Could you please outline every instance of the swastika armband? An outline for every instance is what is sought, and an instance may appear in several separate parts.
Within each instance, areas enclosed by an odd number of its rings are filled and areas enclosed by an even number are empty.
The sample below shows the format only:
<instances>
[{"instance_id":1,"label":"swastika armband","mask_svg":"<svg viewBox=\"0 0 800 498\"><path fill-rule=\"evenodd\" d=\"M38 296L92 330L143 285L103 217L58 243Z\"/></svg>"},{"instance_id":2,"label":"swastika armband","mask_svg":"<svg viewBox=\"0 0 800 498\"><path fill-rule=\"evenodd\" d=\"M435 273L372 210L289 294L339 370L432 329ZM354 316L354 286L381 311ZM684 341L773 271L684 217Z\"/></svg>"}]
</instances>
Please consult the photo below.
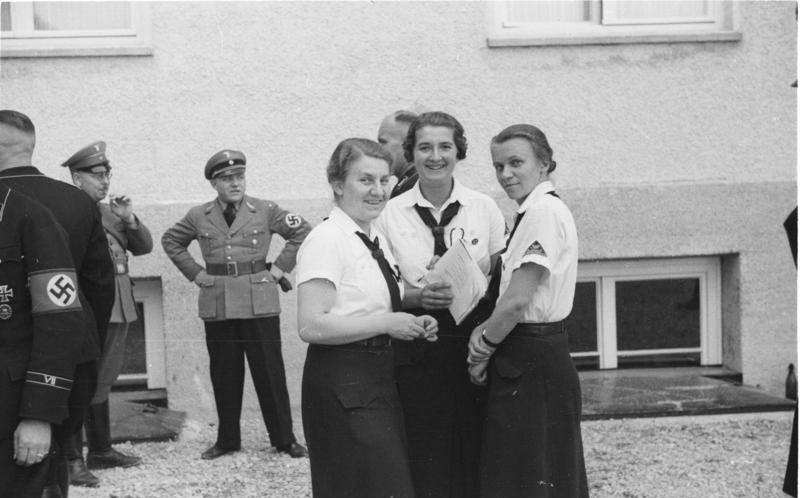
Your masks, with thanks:
<instances>
[{"instance_id":1,"label":"swastika armband","mask_svg":"<svg viewBox=\"0 0 800 498\"><path fill-rule=\"evenodd\" d=\"M72 387L73 381L66 378L34 371L28 371L26 375L26 382L69 391Z\"/></svg>"},{"instance_id":2,"label":"swastika armband","mask_svg":"<svg viewBox=\"0 0 800 498\"><path fill-rule=\"evenodd\" d=\"M29 289L31 297L33 314L50 313L81 310L81 305L78 296L77 280L75 270L59 269L31 273L29 277Z\"/></svg>"},{"instance_id":3,"label":"swastika armband","mask_svg":"<svg viewBox=\"0 0 800 498\"><path fill-rule=\"evenodd\" d=\"M284 220L286 225L291 228L299 227L302 223L302 219L298 214L290 213L286 215Z\"/></svg>"}]
</instances>

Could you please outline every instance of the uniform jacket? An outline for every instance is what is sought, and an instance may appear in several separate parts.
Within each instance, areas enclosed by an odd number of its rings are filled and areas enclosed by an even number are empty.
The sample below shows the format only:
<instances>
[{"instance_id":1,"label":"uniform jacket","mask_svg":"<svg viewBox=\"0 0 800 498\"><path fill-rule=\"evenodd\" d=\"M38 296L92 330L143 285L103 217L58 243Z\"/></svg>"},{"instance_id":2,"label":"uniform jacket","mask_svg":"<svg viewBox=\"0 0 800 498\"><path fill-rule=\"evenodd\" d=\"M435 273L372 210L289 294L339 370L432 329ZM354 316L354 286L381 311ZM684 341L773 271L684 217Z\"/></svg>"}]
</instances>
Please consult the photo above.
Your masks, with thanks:
<instances>
[{"instance_id":1,"label":"uniform jacket","mask_svg":"<svg viewBox=\"0 0 800 498\"><path fill-rule=\"evenodd\" d=\"M247 263L254 261L265 261L273 234L277 233L287 242L273 264L288 274L294 267L298 248L310 230L310 225L298 215L288 212L272 202L245 196L238 210L236 218L230 227L225 222L220 204L216 199L191 209L183 219L162 235L162 245L166 253L186 278L192 281L203 268L187 251L188 245L194 240L198 241L205 263L224 264L228 262ZM213 287L201 287L198 298L199 316L205 320L244 319L277 315L280 311L279 297L276 282L268 270L237 276L215 276Z\"/></svg>"},{"instance_id":2,"label":"uniform jacket","mask_svg":"<svg viewBox=\"0 0 800 498\"><path fill-rule=\"evenodd\" d=\"M111 256L115 269L115 299L110 318L110 323L126 323L135 321L137 317L131 279L129 275L128 257L127 251L131 252L134 256L147 254L152 251L153 243L150 231L137 217L138 228L132 228L127 225L113 212L108 204L100 202L99 206L102 218L102 224L106 234Z\"/></svg>"},{"instance_id":3,"label":"uniform jacket","mask_svg":"<svg viewBox=\"0 0 800 498\"><path fill-rule=\"evenodd\" d=\"M84 316L78 296L77 279L64 233L48 208L0 183L0 361L4 402L0 408L0 439L10 438L20 417L58 423L67 417L67 403L72 385L72 376L81 346L84 323Z\"/></svg>"},{"instance_id":4,"label":"uniform jacket","mask_svg":"<svg viewBox=\"0 0 800 498\"><path fill-rule=\"evenodd\" d=\"M97 359L100 354L114 300L114 268L109 253L107 240L101 224L101 216L96 203L86 194L76 187L45 176L34 166L7 168L0 172L0 180L14 190L24 194L47 207L66 233L74 267L77 271L80 295L86 315L86 325L80 362Z\"/></svg>"}]
</instances>

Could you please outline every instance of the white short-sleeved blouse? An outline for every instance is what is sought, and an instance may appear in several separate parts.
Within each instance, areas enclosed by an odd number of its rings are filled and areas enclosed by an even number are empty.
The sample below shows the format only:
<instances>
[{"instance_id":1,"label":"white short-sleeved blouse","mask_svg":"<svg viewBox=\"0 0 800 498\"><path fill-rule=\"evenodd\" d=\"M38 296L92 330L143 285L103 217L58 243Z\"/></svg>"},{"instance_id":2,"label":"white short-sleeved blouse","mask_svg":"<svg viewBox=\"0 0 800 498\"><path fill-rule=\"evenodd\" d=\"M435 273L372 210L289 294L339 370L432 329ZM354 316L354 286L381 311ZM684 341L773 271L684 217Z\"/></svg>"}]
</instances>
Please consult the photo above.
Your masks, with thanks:
<instances>
[{"instance_id":1,"label":"white short-sleeved blouse","mask_svg":"<svg viewBox=\"0 0 800 498\"><path fill-rule=\"evenodd\" d=\"M334 207L328 218L313 229L303 242L297 254L296 281L298 286L307 281L318 278L330 281L336 287L336 301L330 313L340 316L359 316L392 312L391 298L386 282L377 262L359 237L355 232L363 232L351 218L338 207ZM388 262L393 268L397 269L396 261L389 250L386 240L372 228L372 237L378 236L380 245ZM403 286L398 284L402 298Z\"/></svg>"},{"instance_id":2,"label":"white short-sleeved blouse","mask_svg":"<svg viewBox=\"0 0 800 498\"><path fill-rule=\"evenodd\" d=\"M526 263L534 263L546 269L543 279L532 292L530 302L524 314L523 322L534 323L558 322L568 316L572 308L576 283L578 259L578 241L574 219L566 205L558 198L547 193L555 191L552 182L546 181L536 186L516 212L525 214L513 235L506 251L502 256L503 268L499 292L501 297L507 289L514 271Z\"/></svg>"},{"instance_id":3,"label":"white short-sleeved blouse","mask_svg":"<svg viewBox=\"0 0 800 498\"><path fill-rule=\"evenodd\" d=\"M441 219L442 211L456 200L461 204L458 213L445 228L444 237L445 245L449 248L454 240L463 239L474 260L488 269L488 257L504 248L505 220L495 201L486 195L467 188L454 179L454 185L450 196L440 209L435 209L431 203L423 197L418 183L408 191L390 200L374 225L388 240L392 251L396 256L405 284L415 288L423 288L422 278L428 271L426 267L433 256L434 240L430 228L426 226L415 209L415 204L432 209L432 213L437 222Z\"/></svg>"}]
</instances>

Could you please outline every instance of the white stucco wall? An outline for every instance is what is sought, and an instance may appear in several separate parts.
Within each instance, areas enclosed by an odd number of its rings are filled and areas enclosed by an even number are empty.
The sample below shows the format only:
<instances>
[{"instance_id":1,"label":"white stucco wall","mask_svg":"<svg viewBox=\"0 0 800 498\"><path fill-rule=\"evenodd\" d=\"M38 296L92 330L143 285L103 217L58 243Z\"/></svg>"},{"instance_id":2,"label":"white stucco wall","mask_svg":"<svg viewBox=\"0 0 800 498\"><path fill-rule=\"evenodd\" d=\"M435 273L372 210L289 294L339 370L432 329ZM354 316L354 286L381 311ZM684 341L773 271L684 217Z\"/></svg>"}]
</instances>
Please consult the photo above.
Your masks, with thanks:
<instances>
[{"instance_id":1,"label":"white stucco wall","mask_svg":"<svg viewBox=\"0 0 800 498\"><path fill-rule=\"evenodd\" d=\"M35 164L54 177L68 179L58 164L79 147L99 138L107 141L114 170L113 191L131 194L139 212L158 236L193 205L214 196L201 173L210 154L224 147L243 149L248 157L249 194L270 198L316 222L325 214L329 192L323 169L337 141L350 136L373 136L383 115L401 108L450 111L464 124L471 149L456 173L464 183L502 199L489 165L488 140L504 126L520 121L538 125L546 132L556 153L558 186L574 210L581 230L581 259L740 254L727 276L738 288L738 302L725 302L725 363L743 372L745 381L781 393L786 364L796 359L795 273L780 223L796 203L796 90L788 85L796 79L796 23L793 2L735 2L742 40L738 42L573 46L488 49L485 42L486 5L478 2L350 3L166 3L150 4L153 56L137 57L22 58L0 60L0 106L28 113L39 128ZM170 402L175 406L214 416L201 323L195 317L195 292L158 249L152 255L135 259L134 274L163 278ZM293 293L285 301L284 338L293 402L299 403L299 380L305 348L295 339Z\"/></svg>"}]
</instances>

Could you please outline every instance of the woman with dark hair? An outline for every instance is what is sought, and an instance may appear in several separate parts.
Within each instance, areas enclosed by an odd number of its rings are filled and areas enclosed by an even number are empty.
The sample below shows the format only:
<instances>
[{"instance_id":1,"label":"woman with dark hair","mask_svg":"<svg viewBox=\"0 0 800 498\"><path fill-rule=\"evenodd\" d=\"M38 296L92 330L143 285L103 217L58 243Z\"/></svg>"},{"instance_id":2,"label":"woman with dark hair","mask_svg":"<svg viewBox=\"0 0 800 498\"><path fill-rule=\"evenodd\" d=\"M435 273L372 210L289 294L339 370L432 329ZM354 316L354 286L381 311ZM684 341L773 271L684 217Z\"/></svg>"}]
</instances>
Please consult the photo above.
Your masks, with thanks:
<instances>
[{"instance_id":1,"label":"woman with dark hair","mask_svg":"<svg viewBox=\"0 0 800 498\"><path fill-rule=\"evenodd\" d=\"M392 254L379 248L387 248L386 240L372 229L372 222L381 212L388 197L391 156L372 140L353 138L342 141L334 151L327 169L328 180L334 192L335 206L326 220L312 230L300 247L297 258L298 322L300 338L309 344L302 382L302 415L310 459L313 494L315 498L414 498L402 419L394 377L391 339L403 342L418 338L436 340L436 321L429 316L417 316L399 312L403 290L398 284L400 277Z\"/></svg>"},{"instance_id":2,"label":"woman with dark hair","mask_svg":"<svg viewBox=\"0 0 800 498\"><path fill-rule=\"evenodd\" d=\"M491 316L472 331L469 347L470 373L476 383L488 382L489 391L481 457L480 486L482 498L534 498L538 497L585 498L588 494L580 427L581 411L581 393L578 375L569 353L564 321L572 309L577 274L578 242L574 220L569 210L555 192L550 176L556 167L551 148L544 134L534 126L523 124L508 127L491 140L491 153L497 179L509 197L519 205L515 222L503 252L498 301Z\"/></svg>"},{"instance_id":3,"label":"woman with dark hair","mask_svg":"<svg viewBox=\"0 0 800 498\"><path fill-rule=\"evenodd\" d=\"M471 325L468 318L458 326L448 309L454 297L447 285L425 283L426 274L453 244L463 241L472 257L487 274L490 267L490 257L503 248L505 224L500 210L492 199L461 184L453 175L457 163L466 157L467 145L462 125L451 115L441 112L429 112L421 115L411 124L404 145L405 158L417 169L418 181L411 189L389 201L376 226L386 237L400 267L410 312L419 315L431 313L439 323L439 339L436 343L418 340L396 344L396 376L404 414L412 476L417 497L466 498L478 496L478 467L481 438L481 421L485 389L471 384L464 362Z\"/></svg>"}]
</instances>

